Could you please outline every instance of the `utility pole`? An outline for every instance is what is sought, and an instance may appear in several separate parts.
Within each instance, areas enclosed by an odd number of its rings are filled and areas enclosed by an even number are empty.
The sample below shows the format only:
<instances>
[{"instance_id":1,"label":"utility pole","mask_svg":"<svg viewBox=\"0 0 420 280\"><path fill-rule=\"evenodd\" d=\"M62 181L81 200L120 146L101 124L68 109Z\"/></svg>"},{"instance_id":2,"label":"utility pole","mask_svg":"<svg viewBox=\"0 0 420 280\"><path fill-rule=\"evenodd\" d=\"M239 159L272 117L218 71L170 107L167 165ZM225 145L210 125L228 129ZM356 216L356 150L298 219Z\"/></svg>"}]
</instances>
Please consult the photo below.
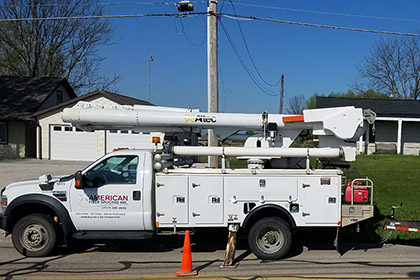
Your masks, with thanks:
<instances>
[{"instance_id":1,"label":"utility pole","mask_svg":"<svg viewBox=\"0 0 420 280\"><path fill-rule=\"evenodd\" d=\"M218 113L218 49L217 6L217 0L208 0L208 24L207 39L208 47L207 45L208 68L208 113ZM217 146L218 144L217 140L215 139L213 130L209 128L208 133L208 146ZM216 168L218 167L218 156L209 156L208 163L209 163L209 167Z\"/></svg>"},{"instance_id":2,"label":"utility pole","mask_svg":"<svg viewBox=\"0 0 420 280\"><path fill-rule=\"evenodd\" d=\"M282 74L281 77L281 82L280 97L279 114L282 114L283 112L283 106L284 90L284 74Z\"/></svg>"},{"instance_id":3,"label":"utility pole","mask_svg":"<svg viewBox=\"0 0 420 280\"><path fill-rule=\"evenodd\" d=\"M151 54L148 59L148 65L147 82L147 101L150 101L150 64L153 60L153 58Z\"/></svg>"}]
</instances>

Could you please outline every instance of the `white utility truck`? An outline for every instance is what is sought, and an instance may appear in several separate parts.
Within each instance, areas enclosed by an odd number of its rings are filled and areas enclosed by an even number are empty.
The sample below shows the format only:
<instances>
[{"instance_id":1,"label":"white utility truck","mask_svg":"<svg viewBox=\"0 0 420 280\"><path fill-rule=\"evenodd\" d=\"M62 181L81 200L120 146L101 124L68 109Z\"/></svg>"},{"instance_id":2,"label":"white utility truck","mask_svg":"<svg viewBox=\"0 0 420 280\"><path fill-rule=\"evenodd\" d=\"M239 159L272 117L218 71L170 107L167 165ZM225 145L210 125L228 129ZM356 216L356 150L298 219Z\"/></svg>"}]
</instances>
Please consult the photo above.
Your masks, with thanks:
<instances>
[{"instance_id":1,"label":"white utility truck","mask_svg":"<svg viewBox=\"0 0 420 280\"><path fill-rule=\"evenodd\" d=\"M279 259L287 253L291 245L293 231L298 228L317 227L342 227L373 217L373 183L367 178L353 180L347 188L348 197L342 195L347 185L339 168L348 166L356 157L356 142L375 118L374 112L351 107L305 110L302 115L202 113L197 110L150 106L113 106L79 102L76 106L64 110L62 117L64 121L86 130L111 129L129 129L144 133L159 132L160 137L151 137L153 144L147 149L123 149L109 153L73 175L59 178L43 175L37 180L12 183L1 191L2 213L0 217L0 225L12 238L15 248L22 254L28 256L46 256L61 242L67 243L74 239L142 239L161 234L179 234L198 228L228 228L233 232L239 229L248 235L249 248L260 259ZM233 139L245 141L243 147L225 146L216 147L198 146L198 137L203 129L213 129L217 140ZM295 148L289 147L302 131L310 129L317 138L319 148ZM220 168L198 168L194 163L199 156L217 156L221 159ZM247 168L230 169L228 160L233 157L246 160ZM311 168L310 157L316 158L324 164L322 169Z\"/></svg>"}]
</instances>

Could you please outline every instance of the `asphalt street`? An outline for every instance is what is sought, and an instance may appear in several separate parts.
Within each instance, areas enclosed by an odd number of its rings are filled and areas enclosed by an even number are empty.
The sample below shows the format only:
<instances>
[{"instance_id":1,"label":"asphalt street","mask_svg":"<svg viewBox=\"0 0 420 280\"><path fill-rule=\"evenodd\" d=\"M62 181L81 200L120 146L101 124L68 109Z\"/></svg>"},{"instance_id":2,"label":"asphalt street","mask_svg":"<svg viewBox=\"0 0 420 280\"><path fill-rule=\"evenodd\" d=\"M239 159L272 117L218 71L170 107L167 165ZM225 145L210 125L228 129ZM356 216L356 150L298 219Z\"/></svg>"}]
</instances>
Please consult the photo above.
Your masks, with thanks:
<instances>
[{"instance_id":1,"label":"asphalt street","mask_svg":"<svg viewBox=\"0 0 420 280\"><path fill-rule=\"evenodd\" d=\"M219 268L223 261L227 237L226 232L204 231L191 236L191 244L193 268L198 270L198 276L192 277L200 279L395 279L420 278L420 246L414 246L383 244L340 244L339 251L335 250L329 238L321 238L324 242L318 242L316 237L309 233L297 236L297 241L286 258L276 261L261 261L248 251L245 237L239 239L234 268ZM183 236L164 236L146 240L104 243L91 243L81 244L71 251L60 247L52 256L44 258L25 258L14 250L10 237L4 237L4 232L0 232L0 279L166 279L174 279L176 271L180 269L183 240ZM71 174L87 165L87 162L55 162L31 160L20 160L18 161L0 161L0 181L2 186L16 180L36 178L45 173L56 175Z\"/></svg>"},{"instance_id":2,"label":"asphalt street","mask_svg":"<svg viewBox=\"0 0 420 280\"><path fill-rule=\"evenodd\" d=\"M297 244L286 258L278 261L261 261L246 249L246 245L244 241L239 242L235 260L236 268L220 268L224 257L224 242L221 236L211 239L207 234L199 236L193 236L191 240L193 268L198 270L198 278L205 279L379 279L390 278L395 279L411 277L420 279L420 248L413 246L365 244L342 244L340 253L334 250L330 244L326 243ZM43 258L25 258L15 251L9 238L1 237L0 242L0 279L170 279L175 278L175 272L179 270L182 256L182 246L183 242L181 237L167 237L148 240L129 242L117 242L105 244L85 244L84 248L70 252L61 248L54 256Z\"/></svg>"}]
</instances>

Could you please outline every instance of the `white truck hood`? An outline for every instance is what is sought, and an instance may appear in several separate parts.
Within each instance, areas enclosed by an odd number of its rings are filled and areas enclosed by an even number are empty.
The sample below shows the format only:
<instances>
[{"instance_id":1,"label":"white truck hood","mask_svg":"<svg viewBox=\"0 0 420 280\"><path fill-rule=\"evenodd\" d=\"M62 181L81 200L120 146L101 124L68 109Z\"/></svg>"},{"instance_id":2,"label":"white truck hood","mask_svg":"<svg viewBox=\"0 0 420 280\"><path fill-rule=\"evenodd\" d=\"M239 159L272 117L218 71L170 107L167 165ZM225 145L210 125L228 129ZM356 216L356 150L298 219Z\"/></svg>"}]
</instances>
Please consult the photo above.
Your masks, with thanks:
<instances>
[{"instance_id":1,"label":"white truck hood","mask_svg":"<svg viewBox=\"0 0 420 280\"><path fill-rule=\"evenodd\" d=\"M38 179L27 180L11 183L4 188L3 194L9 197L9 201L16 197L26 194L36 193L51 192L54 188L55 183L59 181L62 178L69 178L70 181L72 178L70 175L57 177L52 177L49 175L43 175Z\"/></svg>"}]
</instances>

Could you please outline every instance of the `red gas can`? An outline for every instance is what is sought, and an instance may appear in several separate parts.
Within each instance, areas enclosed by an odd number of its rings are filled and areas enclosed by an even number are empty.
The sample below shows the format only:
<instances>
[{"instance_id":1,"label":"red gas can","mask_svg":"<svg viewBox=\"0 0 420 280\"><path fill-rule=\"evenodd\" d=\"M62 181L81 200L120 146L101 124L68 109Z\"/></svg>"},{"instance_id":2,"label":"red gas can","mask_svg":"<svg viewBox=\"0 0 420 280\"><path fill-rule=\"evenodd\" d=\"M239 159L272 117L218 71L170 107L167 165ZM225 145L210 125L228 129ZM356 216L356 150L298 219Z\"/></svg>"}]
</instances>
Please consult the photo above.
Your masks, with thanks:
<instances>
[{"instance_id":1,"label":"red gas can","mask_svg":"<svg viewBox=\"0 0 420 280\"><path fill-rule=\"evenodd\" d=\"M368 202L368 188L365 186L361 186L361 182L354 182L353 187L353 202L356 203L364 203ZM350 203L351 203L351 182L348 182L346 186L345 197L345 202Z\"/></svg>"}]
</instances>

